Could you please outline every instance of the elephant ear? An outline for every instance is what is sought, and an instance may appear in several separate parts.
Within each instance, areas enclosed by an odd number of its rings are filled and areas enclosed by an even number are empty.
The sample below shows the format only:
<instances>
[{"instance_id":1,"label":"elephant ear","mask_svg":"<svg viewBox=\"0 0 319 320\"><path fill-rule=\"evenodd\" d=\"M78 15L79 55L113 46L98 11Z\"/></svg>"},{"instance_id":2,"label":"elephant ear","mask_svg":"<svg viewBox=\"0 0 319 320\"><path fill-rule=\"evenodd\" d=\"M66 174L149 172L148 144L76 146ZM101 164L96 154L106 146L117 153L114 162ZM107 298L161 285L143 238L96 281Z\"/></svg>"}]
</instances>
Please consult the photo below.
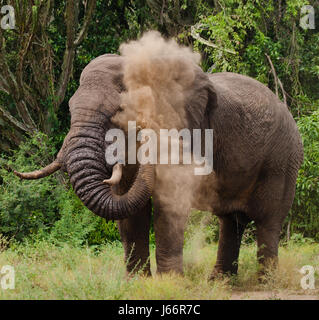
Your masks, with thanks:
<instances>
[{"instance_id":1,"label":"elephant ear","mask_svg":"<svg viewBox=\"0 0 319 320\"><path fill-rule=\"evenodd\" d=\"M215 100L215 91L212 83L209 79L208 75L203 72L201 68L196 66L195 76L194 81L190 88L189 88L185 94L185 109L190 129L206 127L208 126L208 122L207 124L203 123L208 120L205 116L215 104L211 103Z\"/></svg>"}]
</instances>

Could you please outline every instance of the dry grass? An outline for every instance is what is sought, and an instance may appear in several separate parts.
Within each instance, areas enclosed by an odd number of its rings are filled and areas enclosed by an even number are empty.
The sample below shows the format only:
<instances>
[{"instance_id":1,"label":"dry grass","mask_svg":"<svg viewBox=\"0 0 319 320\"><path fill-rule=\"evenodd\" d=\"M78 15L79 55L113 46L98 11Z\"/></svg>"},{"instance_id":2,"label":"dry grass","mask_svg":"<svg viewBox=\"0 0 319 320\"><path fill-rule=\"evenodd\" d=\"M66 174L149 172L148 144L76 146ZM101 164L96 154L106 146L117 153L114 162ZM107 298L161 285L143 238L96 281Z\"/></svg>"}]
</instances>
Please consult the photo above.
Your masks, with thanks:
<instances>
[{"instance_id":1,"label":"dry grass","mask_svg":"<svg viewBox=\"0 0 319 320\"><path fill-rule=\"evenodd\" d=\"M13 265L16 273L16 285L14 290L0 290L0 299L233 299L285 299L292 295L296 297L319 297L319 289L306 291L301 289L300 282L302 275L298 271L304 264L319 268L319 252L317 244L304 244L300 245L292 243L280 249L280 265L278 270L268 275L268 282L264 284L259 283L256 273L256 249L254 245L243 246L241 251L238 277L209 282L207 280L216 258L217 244L208 245L203 243L201 236L197 234L197 239L188 242L185 247L184 259L185 263L185 276L168 275L149 278L136 276L129 281L125 274L125 266L123 260L123 249L119 243L106 245L97 251L91 248L57 247L45 242L40 242L36 244L28 244L7 250L0 253L0 268L4 265ZM151 262L153 274L155 274L154 250L152 250ZM317 288L319 288L318 274L316 274Z\"/></svg>"}]
</instances>

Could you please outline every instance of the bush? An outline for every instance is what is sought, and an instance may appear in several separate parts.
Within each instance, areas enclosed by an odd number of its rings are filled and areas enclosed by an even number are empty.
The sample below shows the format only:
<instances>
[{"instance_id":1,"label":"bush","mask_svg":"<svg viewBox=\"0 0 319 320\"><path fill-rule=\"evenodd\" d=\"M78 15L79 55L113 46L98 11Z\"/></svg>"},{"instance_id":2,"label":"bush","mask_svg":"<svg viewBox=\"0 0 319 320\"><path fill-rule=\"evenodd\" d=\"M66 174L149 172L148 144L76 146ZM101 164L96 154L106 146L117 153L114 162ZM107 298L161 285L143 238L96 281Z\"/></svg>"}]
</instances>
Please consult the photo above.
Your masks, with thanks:
<instances>
[{"instance_id":1,"label":"bush","mask_svg":"<svg viewBox=\"0 0 319 320\"><path fill-rule=\"evenodd\" d=\"M319 238L319 174L319 111L315 111L311 115L303 117L298 121L298 126L302 136L304 147L304 161L298 175L295 199L290 217L291 221L291 233L299 233L306 237L315 238L318 242Z\"/></svg>"},{"instance_id":2,"label":"bush","mask_svg":"<svg viewBox=\"0 0 319 320\"><path fill-rule=\"evenodd\" d=\"M210 212L206 211L192 210L189 216L185 232L185 242L191 242L195 239L203 244L208 243L217 242L219 234L219 224L217 216L215 216Z\"/></svg>"},{"instance_id":3,"label":"bush","mask_svg":"<svg viewBox=\"0 0 319 320\"><path fill-rule=\"evenodd\" d=\"M13 173L13 169L20 171L31 171L44 166L53 160L56 152L51 141L44 134L39 134L20 145L19 149L10 157L1 156L0 161L0 234L8 238L13 238L19 242L26 238L48 238L55 243L67 242L73 245L81 245L85 243L97 245L107 242L120 239L117 228L114 222L107 222L91 213L80 201L67 183L67 178L61 173L57 173L49 177L39 180L30 181L18 179Z\"/></svg>"},{"instance_id":4,"label":"bush","mask_svg":"<svg viewBox=\"0 0 319 320\"><path fill-rule=\"evenodd\" d=\"M52 242L58 244L68 243L74 246L80 246L85 244L92 245L99 245L109 241L119 240L119 235L116 226L113 222L107 222L103 219L94 215L93 213L88 210L74 194L71 189L60 195L59 203L59 207L61 218L57 221L55 223L51 231L49 236Z\"/></svg>"},{"instance_id":5,"label":"bush","mask_svg":"<svg viewBox=\"0 0 319 320\"><path fill-rule=\"evenodd\" d=\"M10 157L0 157L0 173L1 177L0 188L0 233L9 237L13 237L19 241L25 237L36 233L41 229L49 229L59 217L58 203L57 199L63 188L58 182L55 175L42 180L31 181L21 180L15 176L10 169L15 169L21 171L31 171L49 162L52 155L52 151L49 146L49 140L43 135L38 135L22 144L18 150Z\"/></svg>"}]
</instances>

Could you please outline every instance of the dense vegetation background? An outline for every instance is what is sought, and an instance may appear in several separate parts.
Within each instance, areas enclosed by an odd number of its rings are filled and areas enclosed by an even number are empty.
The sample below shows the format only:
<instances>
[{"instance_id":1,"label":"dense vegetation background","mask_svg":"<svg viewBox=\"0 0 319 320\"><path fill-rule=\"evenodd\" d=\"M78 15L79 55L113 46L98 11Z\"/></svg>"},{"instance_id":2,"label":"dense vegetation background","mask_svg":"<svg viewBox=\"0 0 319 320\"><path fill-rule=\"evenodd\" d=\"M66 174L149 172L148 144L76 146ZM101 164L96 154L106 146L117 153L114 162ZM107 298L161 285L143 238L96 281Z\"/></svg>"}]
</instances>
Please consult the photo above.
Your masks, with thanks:
<instances>
[{"instance_id":1,"label":"dense vegetation background","mask_svg":"<svg viewBox=\"0 0 319 320\"><path fill-rule=\"evenodd\" d=\"M287 104L298 124L304 142L305 160L299 175L294 205L284 225L282 238L303 241L308 238L319 242L319 18L319 2L299 0L221 0L217 1L185 0L82 0L18 0L8 1L0 0L0 5L11 4L15 9L17 27L13 30L0 30L0 235L20 241L24 239L47 238L55 244L68 242L75 245L98 245L107 241L120 240L114 222L106 222L90 213L78 200L71 189L66 176L60 173L39 181L21 181L13 175L12 170L29 171L45 165L53 160L63 141L69 127L68 101L77 88L81 71L90 60L104 53L117 53L120 43L138 37L144 30L157 29L167 36L175 36L180 43L192 46L202 54L202 68L208 72L232 71L252 76L267 85ZM316 16L316 29L302 29L299 24L302 5L313 4ZM208 226L208 241L217 241L218 227L214 218L213 223ZM244 240L250 242L254 235L254 226L250 225Z\"/></svg>"}]
</instances>

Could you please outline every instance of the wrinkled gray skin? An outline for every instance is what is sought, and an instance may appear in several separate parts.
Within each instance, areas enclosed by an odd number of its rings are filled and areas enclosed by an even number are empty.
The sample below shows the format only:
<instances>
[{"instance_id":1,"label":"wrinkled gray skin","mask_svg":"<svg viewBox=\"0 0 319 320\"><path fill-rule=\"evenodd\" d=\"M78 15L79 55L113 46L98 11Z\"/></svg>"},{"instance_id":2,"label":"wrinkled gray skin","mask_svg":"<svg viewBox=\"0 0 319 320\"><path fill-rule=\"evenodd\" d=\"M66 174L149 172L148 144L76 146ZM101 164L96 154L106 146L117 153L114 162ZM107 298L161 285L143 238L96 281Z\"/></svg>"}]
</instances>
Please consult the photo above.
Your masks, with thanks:
<instances>
[{"instance_id":1,"label":"wrinkled gray skin","mask_svg":"<svg viewBox=\"0 0 319 320\"><path fill-rule=\"evenodd\" d=\"M214 129L214 173L205 178L199 188L197 208L202 209L210 207L220 220L220 231L218 255L212 278L219 273L237 273L237 262L242 234L248 222L254 220L257 228L258 257L261 265L266 266L277 259L279 237L282 224L293 202L297 173L303 159L303 150L300 136L296 124L286 106L264 85L248 77L232 73L205 74L197 67L193 89L187 93L186 108L189 128ZM150 196L153 195L157 269L159 273L173 271L182 273L183 234L185 223L185 215L172 209L169 203L165 203L157 192L158 180L151 165L145 166L126 165L119 185L111 187L101 182L111 176L112 168L105 162L105 131L114 126L110 118L119 111L120 93L124 90L122 70L123 58L116 55L103 55L92 61L83 71L80 82L80 86L70 101L71 129L55 162L46 168L33 173L23 174L15 173L22 178L33 179L44 177L60 168L68 172L75 192L87 207L96 214L105 218L117 220L125 252L128 272L137 270L143 266L145 274L150 274L149 253L149 234L151 214Z\"/></svg>"}]
</instances>

